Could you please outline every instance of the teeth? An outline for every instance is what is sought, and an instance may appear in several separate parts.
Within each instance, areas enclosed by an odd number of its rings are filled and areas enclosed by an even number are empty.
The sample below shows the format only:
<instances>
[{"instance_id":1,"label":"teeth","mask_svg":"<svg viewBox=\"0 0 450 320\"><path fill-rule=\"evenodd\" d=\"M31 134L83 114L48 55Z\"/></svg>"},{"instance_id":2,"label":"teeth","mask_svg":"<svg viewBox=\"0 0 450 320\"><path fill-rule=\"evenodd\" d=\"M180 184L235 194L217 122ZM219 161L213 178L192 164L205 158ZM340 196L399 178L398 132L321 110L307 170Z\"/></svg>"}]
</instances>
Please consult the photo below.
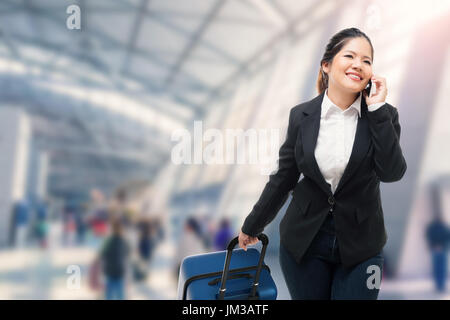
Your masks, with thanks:
<instances>
[{"instance_id":1,"label":"teeth","mask_svg":"<svg viewBox=\"0 0 450 320\"><path fill-rule=\"evenodd\" d=\"M358 80L361 80L361 78L357 76L352 74L348 74L348 76Z\"/></svg>"}]
</instances>

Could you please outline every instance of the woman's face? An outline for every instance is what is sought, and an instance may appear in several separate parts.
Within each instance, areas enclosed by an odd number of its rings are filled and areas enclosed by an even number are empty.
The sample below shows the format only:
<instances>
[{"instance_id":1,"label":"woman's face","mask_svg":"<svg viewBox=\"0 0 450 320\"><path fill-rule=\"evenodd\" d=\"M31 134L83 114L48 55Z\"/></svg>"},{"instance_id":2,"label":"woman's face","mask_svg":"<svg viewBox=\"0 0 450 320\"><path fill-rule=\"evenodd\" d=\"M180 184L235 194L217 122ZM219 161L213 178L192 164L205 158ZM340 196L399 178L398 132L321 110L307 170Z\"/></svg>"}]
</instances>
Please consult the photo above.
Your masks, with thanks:
<instances>
[{"instance_id":1,"label":"woman's face","mask_svg":"<svg viewBox=\"0 0 450 320\"><path fill-rule=\"evenodd\" d=\"M362 37L350 39L343 47L334 57L331 64L327 63L322 64L324 72L328 74L328 86L341 91L357 93L363 90L367 85L372 76L372 62L371 47L368 41ZM352 78L351 73L356 74L356 77Z\"/></svg>"}]
</instances>

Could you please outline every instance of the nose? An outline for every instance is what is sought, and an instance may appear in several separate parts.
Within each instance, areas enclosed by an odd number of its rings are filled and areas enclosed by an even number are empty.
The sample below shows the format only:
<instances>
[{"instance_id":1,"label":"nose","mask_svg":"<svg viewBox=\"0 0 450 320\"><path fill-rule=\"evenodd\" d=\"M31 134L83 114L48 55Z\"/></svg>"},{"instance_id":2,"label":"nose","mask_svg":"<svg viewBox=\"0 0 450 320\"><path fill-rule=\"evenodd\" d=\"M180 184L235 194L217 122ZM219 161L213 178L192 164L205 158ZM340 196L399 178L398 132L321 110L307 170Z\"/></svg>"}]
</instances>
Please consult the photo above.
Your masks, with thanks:
<instances>
[{"instance_id":1,"label":"nose","mask_svg":"<svg viewBox=\"0 0 450 320\"><path fill-rule=\"evenodd\" d=\"M358 70L356 71L361 72L362 69L360 64L353 64L352 68L355 70Z\"/></svg>"},{"instance_id":2,"label":"nose","mask_svg":"<svg viewBox=\"0 0 450 320\"><path fill-rule=\"evenodd\" d=\"M361 67L362 64L360 60L358 59L354 59L354 61L352 67L359 70L363 69Z\"/></svg>"}]
</instances>

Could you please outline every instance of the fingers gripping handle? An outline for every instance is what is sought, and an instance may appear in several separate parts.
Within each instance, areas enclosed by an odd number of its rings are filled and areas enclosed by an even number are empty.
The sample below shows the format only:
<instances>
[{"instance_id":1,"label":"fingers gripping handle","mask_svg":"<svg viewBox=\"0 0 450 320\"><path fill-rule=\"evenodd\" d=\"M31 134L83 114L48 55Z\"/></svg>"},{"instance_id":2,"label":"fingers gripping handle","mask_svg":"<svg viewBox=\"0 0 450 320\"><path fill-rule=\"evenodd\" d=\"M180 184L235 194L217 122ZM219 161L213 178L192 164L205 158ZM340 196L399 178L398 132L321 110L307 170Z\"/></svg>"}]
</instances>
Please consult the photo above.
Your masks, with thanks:
<instances>
[{"instance_id":1,"label":"fingers gripping handle","mask_svg":"<svg viewBox=\"0 0 450 320\"><path fill-rule=\"evenodd\" d=\"M225 296L226 286L226 281L228 277L230 263L232 252L235 247L238 243L238 237L236 237L230 241L228 245L224 268L221 281L221 286L219 292L219 299L223 300ZM256 237L262 242L263 245L260 256L254 280L252 287L251 293L249 297L251 299L256 297L256 290L259 284L259 279L262 268L264 258L267 247L269 242L268 237L264 234L260 234Z\"/></svg>"},{"instance_id":2,"label":"fingers gripping handle","mask_svg":"<svg viewBox=\"0 0 450 320\"><path fill-rule=\"evenodd\" d=\"M239 237L236 237L230 241L227 248L227 251L233 250L235 247L239 242ZM267 246L268 242L268 237L264 234L262 233L258 235L257 238L262 242L263 246Z\"/></svg>"}]
</instances>

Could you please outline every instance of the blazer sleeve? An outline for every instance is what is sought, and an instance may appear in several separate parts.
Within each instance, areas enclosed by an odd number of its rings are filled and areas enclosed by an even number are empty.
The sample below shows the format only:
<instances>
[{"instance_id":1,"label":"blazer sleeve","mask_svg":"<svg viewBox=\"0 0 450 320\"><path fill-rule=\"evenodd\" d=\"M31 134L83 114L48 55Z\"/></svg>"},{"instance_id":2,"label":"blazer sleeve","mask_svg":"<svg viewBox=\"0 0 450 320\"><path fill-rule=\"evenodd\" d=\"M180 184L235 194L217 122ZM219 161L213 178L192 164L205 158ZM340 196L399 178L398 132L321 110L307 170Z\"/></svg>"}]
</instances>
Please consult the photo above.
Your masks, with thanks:
<instances>
[{"instance_id":1,"label":"blazer sleeve","mask_svg":"<svg viewBox=\"0 0 450 320\"><path fill-rule=\"evenodd\" d=\"M381 182L392 182L400 180L406 172L407 165L399 143L401 128L399 122L398 109L386 103L377 110L367 112L374 150L374 169Z\"/></svg>"},{"instance_id":2,"label":"blazer sleeve","mask_svg":"<svg viewBox=\"0 0 450 320\"><path fill-rule=\"evenodd\" d=\"M288 192L294 188L298 181L300 175L295 158L295 147L297 136L298 126L294 120L294 108L292 108L289 117L289 121L286 139L280 148L279 152L278 167L277 171L269 176L269 180L266 184L260 197L250 213L245 220L241 230L246 234L252 236L256 236L262 232L265 226L273 220L281 207L282 207L288 196Z\"/></svg>"}]
</instances>

